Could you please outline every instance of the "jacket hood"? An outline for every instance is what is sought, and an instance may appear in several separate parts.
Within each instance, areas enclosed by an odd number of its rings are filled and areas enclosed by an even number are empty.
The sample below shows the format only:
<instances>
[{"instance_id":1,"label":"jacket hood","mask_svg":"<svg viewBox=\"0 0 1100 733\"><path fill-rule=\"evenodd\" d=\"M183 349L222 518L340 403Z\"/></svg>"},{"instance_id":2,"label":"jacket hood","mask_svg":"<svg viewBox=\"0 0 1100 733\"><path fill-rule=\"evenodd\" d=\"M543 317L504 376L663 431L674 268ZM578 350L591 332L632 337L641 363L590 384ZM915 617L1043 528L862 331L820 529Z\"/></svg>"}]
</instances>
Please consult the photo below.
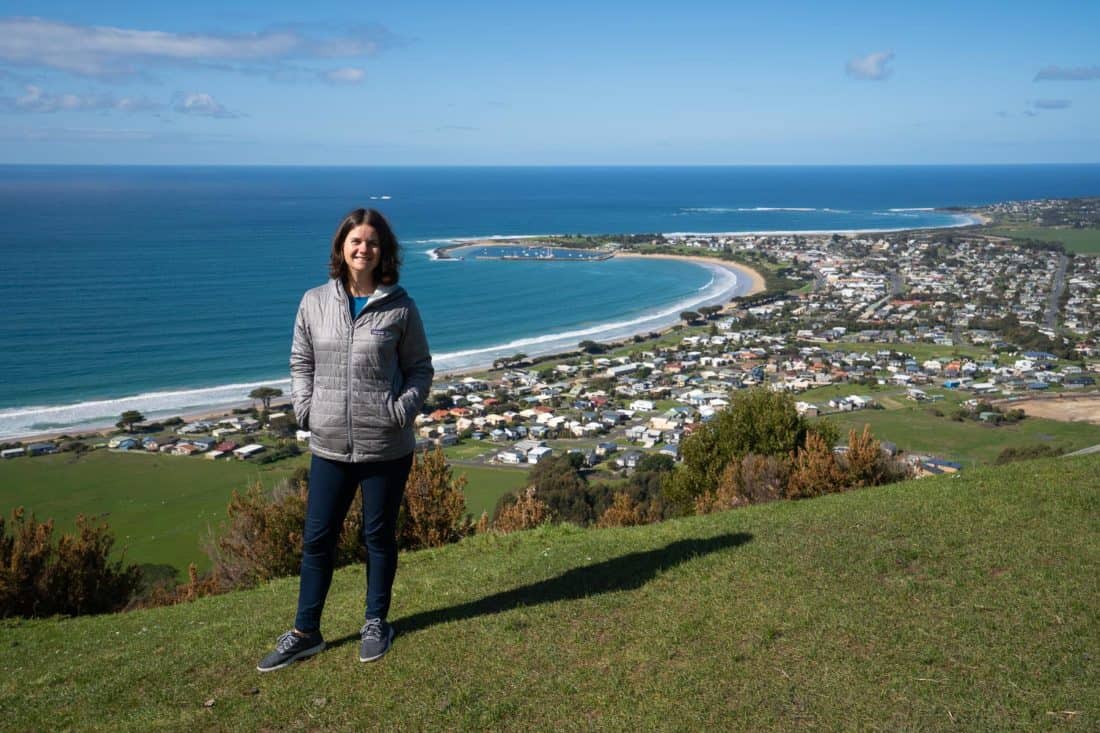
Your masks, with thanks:
<instances>
[{"instance_id":1,"label":"jacket hood","mask_svg":"<svg viewBox=\"0 0 1100 733\"><path fill-rule=\"evenodd\" d=\"M390 286L380 285L375 289L375 295L372 294L368 307L374 306L383 302L400 297L406 293L405 289L399 285L394 285ZM338 279L331 279L329 282L331 287L331 291L334 297L344 303L348 303L348 296L342 282Z\"/></svg>"}]
</instances>

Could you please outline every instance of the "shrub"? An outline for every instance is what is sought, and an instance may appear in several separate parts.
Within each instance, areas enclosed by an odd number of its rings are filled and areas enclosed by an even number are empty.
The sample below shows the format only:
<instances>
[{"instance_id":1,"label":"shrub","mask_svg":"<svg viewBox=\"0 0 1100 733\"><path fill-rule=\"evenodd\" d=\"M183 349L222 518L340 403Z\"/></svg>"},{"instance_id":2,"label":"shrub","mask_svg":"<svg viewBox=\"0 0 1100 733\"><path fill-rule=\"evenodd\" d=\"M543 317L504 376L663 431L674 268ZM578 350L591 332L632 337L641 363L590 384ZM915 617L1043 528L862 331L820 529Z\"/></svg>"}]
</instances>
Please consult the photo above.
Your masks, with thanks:
<instances>
[{"instance_id":1,"label":"shrub","mask_svg":"<svg viewBox=\"0 0 1100 733\"><path fill-rule=\"evenodd\" d=\"M1061 447L1039 444L1030 446L1004 448L997 458L994 464L1001 465L1013 462L1050 457L1055 457L1064 454L1065 449Z\"/></svg>"},{"instance_id":2,"label":"shrub","mask_svg":"<svg viewBox=\"0 0 1100 733\"><path fill-rule=\"evenodd\" d=\"M635 526L646 523L645 517L639 504L632 499L627 492L617 492L614 497L613 503L599 518L597 526L601 528Z\"/></svg>"},{"instance_id":3,"label":"shrub","mask_svg":"<svg viewBox=\"0 0 1100 733\"><path fill-rule=\"evenodd\" d=\"M848 449L844 457L847 476L847 485L856 487L878 485L884 477L886 469L880 442L874 439L870 432L870 426L865 424L862 434L857 434L854 429L849 431Z\"/></svg>"},{"instance_id":4,"label":"shrub","mask_svg":"<svg viewBox=\"0 0 1100 733\"><path fill-rule=\"evenodd\" d=\"M472 532L473 527L465 515L466 505L463 489L466 483L466 477L453 478L451 466L447 464L442 449L437 446L433 451L420 453L415 457L405 489L402 520L399 526L399 544L406 549L440 546L458 540Z\"/></svg>"},{"instance_id":5,"label":"shrub","mask_svg":"<svg viewBox=\"0 0 1100 733\"><path fill-rule=\"evenodd\" d=\"M848 451L840 460L846 472L848 485L853 487L876 486L904 480L910 477L911 469L908 464L882 451L880 442L871 435L869 426L865 424L863 433L859 435L850 430Z\"/></svg>"},{"instance_id":6,"label":"shrub","mask_svg":"<svg viewBox=\"0 0 1100 733\"><path fill-rule=\"evenodd\" d=\"M535 528L548 519L549 515L549 510L546 504L538 498L534 487L530 487L513 501L502 506L494 523L494 530L505 533Z\"/></svg>"},{"instance_id":7,"label":"shrub","mask_svg":"<svg viewBox=\"0 0 1100 733\"><path fill-rule=\"evenodd\" d=\"M838 464L831 449L819 435L811 433L808 437L804 448L800 449L794 457L786 494L788 498L796 499L813 497L843 490L846 477Z\"/></svg>"},{"instance_id":8,"label":"shrub","mask_svg":"<svg viewBox=\"0 0 1100 733\"><path fill-rule=\"evenodd\" d=\"M142 597L134 600L130 605L130 609L147 608L171 605L192 601L198 598L218 593L221 589L213 575L209 573L200 576L194 563L190 563L188 569L188 582L176 585L173 578L166 582L157 583Z\"/></svg>"},{"instance_id":9,"label":"shrub","mask_svg":"<svg viewBox=\"0 0 1100 733\"><path fill-rule=\"evenodd\" d=\"M734 496L743 502L752 504L772 501L782 498L790 470L787 462L783 457L748 454L736 463L731 463L729 474L732 484L728 487L719 486L719 493L725 493Z\"/></svg>"},{"instance_id":10,"label":"shrub","mask_svg":"<svg viewBox=\"0 0 1100 733\"><path fill-rule=\"evenodd\" d=\"M786 459L774 456L764 456L749 454L740 459L733 459L723 471L716 488L696 498L695 505L696 513L701 514L731 509L743 505L772 501L783 498L790 468Z\"/></svg>"},{"instance_id":11,"label":"shrub","mask_svg":"<svg viewBox=\"0 0 1100 733\"><path fill-rule=\"evenodd\" d=\"M205 549L212 560L214 584L221 590L250 587L269 579L297 574L300 568L308 489L308 472L301 468L292 478L279 484L268 493L257 480L243 494L234 491L227 509L227 520L218 532L209 538ZM363 556L360 539L362 523L361 504L354 500L342 528L335 561L337 567L359 561Z\"/></svg>"},{"instance_id":12,"label":"shrub","mask_svg":"<svg viewBox=\"0 0 1100 733\"><path fill-rule=\"evenodd\" d=\"M293 574L300 568L302 541L308 486L306 481L293 479L281 483L268 494L258 480L241 493L234 491L227 507L227 521L218 533L208 541L206 550L212 561L214 578L222 590L251 587L262 581Z\"/></svg>"},{"instance_id":13,"label":"shrub","mask_svg":"<svg viewBox=\"0 0 1100 733\"><path fill-rule=\"evenodd\" d=\"M0 516L0 616L44 616L56 614L80 615L115 611L124 607L141 584L141 572L136 566L109 560L114 540L106 524L94 526L82 515L76 519L76 533L61 535L55 547L53 540L53 520L41 524L32 516L28 518L21 507L12 511L10 536L4 519Z\"/></svg>"}]
</instances>

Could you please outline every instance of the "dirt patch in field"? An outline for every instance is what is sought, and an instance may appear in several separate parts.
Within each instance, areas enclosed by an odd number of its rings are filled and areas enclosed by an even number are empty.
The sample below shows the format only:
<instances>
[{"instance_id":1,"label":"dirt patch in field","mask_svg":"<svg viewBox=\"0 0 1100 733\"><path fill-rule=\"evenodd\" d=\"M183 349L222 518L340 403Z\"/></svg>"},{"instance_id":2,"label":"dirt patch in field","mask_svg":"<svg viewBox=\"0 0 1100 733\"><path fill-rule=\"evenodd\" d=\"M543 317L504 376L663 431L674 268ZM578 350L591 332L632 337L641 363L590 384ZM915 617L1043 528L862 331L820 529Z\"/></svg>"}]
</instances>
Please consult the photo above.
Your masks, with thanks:
<instances>
[{"instance_id":1,"label":"dirt patch in field","mask_svg":"<svg viewBox=\"0 0 1100 733\"><path fill-rule=\"evenodd\" d=\"M1000 404L1006 408L1021 409L1029 416L1069 422L1087 422L1100 425L1100 395L1096 394L1076 395L1056 396L1023 400L1005 401Z\"/></svg>"}]
</instances>

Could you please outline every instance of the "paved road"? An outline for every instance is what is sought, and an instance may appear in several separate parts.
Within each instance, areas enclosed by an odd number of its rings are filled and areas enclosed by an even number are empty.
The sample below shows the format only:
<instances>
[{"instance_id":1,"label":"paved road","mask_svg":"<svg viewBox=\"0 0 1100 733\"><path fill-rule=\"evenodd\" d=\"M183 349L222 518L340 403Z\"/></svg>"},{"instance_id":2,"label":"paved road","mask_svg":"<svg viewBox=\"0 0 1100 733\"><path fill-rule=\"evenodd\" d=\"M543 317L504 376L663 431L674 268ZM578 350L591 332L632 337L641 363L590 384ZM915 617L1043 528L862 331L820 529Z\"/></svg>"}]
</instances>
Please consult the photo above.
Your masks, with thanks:
<instances>
[{"instance_id":1,"label":"paved road","mask_svg":"<svg viewBox=\"0 0 1100 733\"><path fill-rule=\"evenodd\" d=\"M905 289L905 282L901 272L895 271L890 274L891 291L890 289L891 295L896 296L901 295Z\"/></svg>"},{"instance_id":2,"label":"paved road","mask_svg":"<svg viewBox=\"0 0 1100 733\"><path fill-rule=\"evenodd\" d=\"M1065 286L1065 276L1069 258L1064 254L1059 254L1059 263L1055 274L1053 280L1044 321L1046 327L1052 329L1056 328L1059 308L1059 301Z\"/></svg>"}]
</instances>

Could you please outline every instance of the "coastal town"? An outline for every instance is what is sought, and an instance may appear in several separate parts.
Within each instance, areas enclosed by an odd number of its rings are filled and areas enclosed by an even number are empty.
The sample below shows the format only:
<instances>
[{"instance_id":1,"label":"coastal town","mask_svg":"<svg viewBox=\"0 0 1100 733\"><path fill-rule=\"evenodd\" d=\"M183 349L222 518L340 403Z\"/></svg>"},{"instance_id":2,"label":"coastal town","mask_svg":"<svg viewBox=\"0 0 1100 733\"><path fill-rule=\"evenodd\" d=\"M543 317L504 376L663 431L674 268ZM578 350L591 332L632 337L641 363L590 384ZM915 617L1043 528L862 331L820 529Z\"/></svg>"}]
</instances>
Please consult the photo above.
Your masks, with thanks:
<instances>
[{"instance_id":1,"label":"coastal town","mask_svg":"<svg viewBox=\"0 0 1100 733\"><path fill-rule=\"evenodd\" d=\"M913 232L662 236L601 239L596 245L608 255L634 253L705 257L765 272L767 288L720 306L681 314L683 322L664 332L641 334L617 343L582 342L575 352L533 359L521 354L476 373L438 375L427 404L415 421L420 448L438 444L460 465L530 466L562 452L579 452L588 467L627 474L647 452L678 458L682 441L729 403L730 391L758 386L796 394L798 411L811 417L832 416L847 427L861 424L855 413L879 411L927 403L931 411L988 427L1017 420L1030 411L1050 417L1052 398L1084 422L1100 423L1096 383L1100 376L1100 259L1039 239L1016 240L987 224L995 219L1096 227L1100 209L1095 200L1017 202L974 212L988 225ZM96 436L3 445L3 458L94 448L151 451L186 456L271 462L302 453L308 434L297 430L287 404L262 410L242 409L216 419L137 422L110 439ZM921 450L901 431L879 432L885 448L904 455L917 475L960 470L973 456ZM1090 433L1069 446L1100 441Z\"/></svg>"}]
</instances>

